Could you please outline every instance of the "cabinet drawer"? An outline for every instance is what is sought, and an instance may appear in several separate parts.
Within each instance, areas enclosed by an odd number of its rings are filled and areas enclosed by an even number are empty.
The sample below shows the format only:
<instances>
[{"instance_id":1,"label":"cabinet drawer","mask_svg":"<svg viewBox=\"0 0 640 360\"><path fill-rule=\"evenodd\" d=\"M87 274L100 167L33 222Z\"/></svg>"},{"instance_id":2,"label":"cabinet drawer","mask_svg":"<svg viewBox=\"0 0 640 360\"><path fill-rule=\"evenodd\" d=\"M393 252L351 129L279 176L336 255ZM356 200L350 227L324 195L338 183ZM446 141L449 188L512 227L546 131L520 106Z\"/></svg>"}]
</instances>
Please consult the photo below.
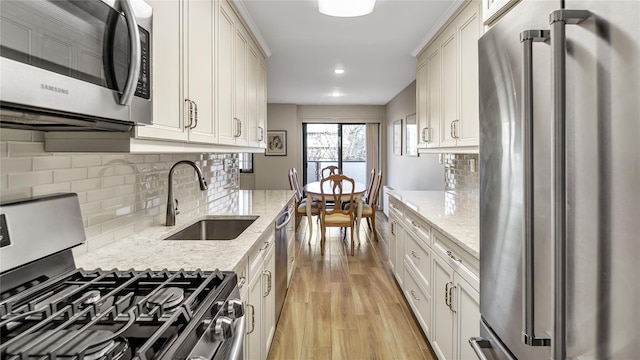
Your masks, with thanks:
<instances>
[{"instance_id":1,"label":"cabinet drawer","mask_svg":"<svg viewBox=\"0 0 640 360\"><path fill-rule=\"evenodd\" d=\"M418 280L422 282L425 289L429 295L431 292L430 286L431 272L431 252L430 248L426 246L412 234L409 232L405 232L405 262L412 264L415 268Z\"/></svg>"},{"instance_id":2,"label":"cabinet drawer","mask_svg":"<svg viewBox=\"0 0 640 360\"><path fill-rule=\"evenodd\" d=\"M404 210L403 209L403 205L400 200L390 195L389 200L389 211L392 212L392 211L400 217L404 216L403 215Z\"/></svg>"},{"instance_id":3,"label":"cabinet drawer","mask_svg":"<svg viewBox=\"0 0 640 360\"><path fill-rule=\"evenodd\" d=\"M427 222L419 215L407 209L405 212L405 219L407 224L406 229L413 231L418 237L421 240L428 246L432 246L431 235L431 228Z\"/></svg>"},{"instance_id":4,"label":"cabinet drawer","mask_svg":"<svg viewBox=\"0 0 640 360\"><path fill-rule=\"evenodd\" d=\"M429 338L431 338L431 297L419 284L420 282L415 274L411 264L405 263L404 270L405 274L403 288L404 294L409 303L425 334Z\"/></svg>"},{"instance_id":5,"label":"cabinet drawer","mask_svg":"<svg viewBox=\"0 0 640 360\"><path fill-rule=\"evenodd\" d=\"M439 256L444 260L477 290L479 290L479 261L474 257L452 241L434 229L432 229L433 241L433 251L438 253Z\"/></svg>"},{"instance_id":6,"label":"cabinet drawer","mask_svg":"<svg viewBox=\"0 0 640 360\"><path fill-rule=\"evenodd\" d=\"M263 234L258 242L256 243L256 247L251 251L248 258L249 272L249 278L252 280L256 273L261 273L263 266L263 261L265 256L274 245L274 229L271 229Z\"/></svg>"}]
</instances>

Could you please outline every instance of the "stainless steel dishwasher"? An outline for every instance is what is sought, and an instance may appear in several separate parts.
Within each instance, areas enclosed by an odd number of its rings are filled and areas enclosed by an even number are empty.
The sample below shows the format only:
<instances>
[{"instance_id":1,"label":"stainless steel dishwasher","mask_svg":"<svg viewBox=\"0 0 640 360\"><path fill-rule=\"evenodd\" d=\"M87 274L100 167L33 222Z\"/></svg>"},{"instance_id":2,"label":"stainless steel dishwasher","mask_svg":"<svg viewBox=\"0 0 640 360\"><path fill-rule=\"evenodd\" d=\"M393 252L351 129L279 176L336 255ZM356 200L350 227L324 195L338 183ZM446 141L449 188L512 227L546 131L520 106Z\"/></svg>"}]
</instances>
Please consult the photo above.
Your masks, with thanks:
<instances>
[{"instance_id":1,"label":"stainless steel dishwasher","mask_svg":"<svg viewBox=\"0 0 640 360\"><path fill-rule=\"evenodd\" d=\"M288 258L287 249L290 227L288 226L293 217L292 208L288 206L278 217L276 221L275 234L275 303L276 316L275 319L277 323L281 312L287 290Z\"/></svg>"}]
</instances>

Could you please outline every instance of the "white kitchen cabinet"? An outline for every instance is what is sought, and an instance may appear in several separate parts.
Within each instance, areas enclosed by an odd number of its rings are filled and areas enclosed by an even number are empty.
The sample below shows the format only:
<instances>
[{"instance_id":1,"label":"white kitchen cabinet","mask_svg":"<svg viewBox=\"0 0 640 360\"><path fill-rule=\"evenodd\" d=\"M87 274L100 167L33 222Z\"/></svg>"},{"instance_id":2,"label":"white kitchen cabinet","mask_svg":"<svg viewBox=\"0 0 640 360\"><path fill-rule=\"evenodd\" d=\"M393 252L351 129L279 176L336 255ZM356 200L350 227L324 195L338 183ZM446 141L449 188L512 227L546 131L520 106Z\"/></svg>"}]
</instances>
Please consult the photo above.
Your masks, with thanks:
<instances>
[{"instance_id":1,"label":"white kitchen cabinet","mask_svg":"<svg viewBox=\"0 0 640 360\"><path fill-rule=\"evenodd\" d=\"M263 235L263 240L260 241L260 247L249 254L248 258L249 276L248 300L246 308L246 354L244 358L254 360L266 359L275 331L275 232L271 230Z\"/></svg>"},{"instance_id":2,"label":"white kitchen cabinet","mask_svg":"<svg viewBox=\"0 0 640 360\"><path fill-rule=\"evenodd\" d=\"M441 360L450 360L454 359L454 327L455 315L454 311L450 306L449 300L452 294L452 288L454 284L454 271L448 263L436 254L433 258L433 295L432 299L433 305L433 315L432 334L430 342L434 351Z\"/></svg>"},{"instance_id":3,"label":"white kitchen cabinet","mask_svg":"<svg viewBox=\"0 0 640 360\"><path fill-rule=\"evenodd\" d=\"M477 152L479 127L478 80L478 57L477 42L482 31L479 15L479 2L471 1L418 56L416 103L420 137L419 148L424 152Z\"/></svg>"},{"instance_id":4,"label":"white kitchen cabinet","mask_svg":"<svg viewBox=\"0 0 640 360\"><path fill-rule=\"evenodd\" d=\"M218 98L219 140L221 144L252 147L257 148L265 148L266 110L266 69L263 55L230 5L225 1L218 1L218 40L217 49L219 56L217 65L218 81L217 100Z\"/></svg>"},{"instance_id":5,"label":"white kitchen cabinet","mask_svg":"<svg viewBox=\"0 0 640 360\"><path fill-rule=\"evenodd\" d=\"M471 259L444 236L434 230L433 281L433 300L434 304L433 329L431 342L434 350L441 360L450 359L460 360L474 358L475 354L467 343L470 338L479 336L480 330L479 291L479 280L477 274L477 263Z\"/></svg>"},{"instance_id":6,"label":"white kitchen cabinet","mask_svg":"<svg viewBox=\"0 0 640 360\"><path fill-rule=\"evenodd\" d=\"M390 198L389 214L389 256L393 272L399 285L402 287L404 275L404 242L403 211L401 203L394 198Z\"/></svg>"},{"instance_id":7,"label":"white kitchen cabinet","mask_svg":"<svg viewBox=\"0 0 640 360\"><path fill-rule=\"evenodd\" d=\"M184 141L213 144L217 142L217 136L213 109L214 93L213 63L214 59L214 2L210 0L191 0L173 1L149 0L154 12L154 21L164 25L154 28L153 47L153 125L136 127L135 136L141 138Z\"/></svg>"}]
</instances>

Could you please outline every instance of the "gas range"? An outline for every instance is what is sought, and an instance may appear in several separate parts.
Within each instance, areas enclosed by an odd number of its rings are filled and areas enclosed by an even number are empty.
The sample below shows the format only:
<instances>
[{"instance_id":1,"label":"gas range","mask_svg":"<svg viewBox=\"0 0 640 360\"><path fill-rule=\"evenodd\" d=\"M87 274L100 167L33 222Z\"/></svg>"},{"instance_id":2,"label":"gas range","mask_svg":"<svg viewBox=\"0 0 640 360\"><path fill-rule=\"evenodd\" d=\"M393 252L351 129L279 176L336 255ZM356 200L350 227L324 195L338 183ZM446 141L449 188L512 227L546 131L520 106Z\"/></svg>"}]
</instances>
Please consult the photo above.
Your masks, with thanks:
<instances>
[{"instance_id":1,"label":"gas range","mask_svg":"<svg viewBox=\"0 0 640 360\"><path fill-rule=\"evenodd\" d=\"M75 269L69 243L75 243L79 239L52 240L62 244L60 250L10 269L5 269L5 258L20 253L21 245L28 238L32 244L43 240L31 236L19 219L20 214L32 214L42 208L57 209L58 213L46 215L54 217L78 215L77 200L73 193L2 205L0 209L2 270L0 274L0 352L2 359L25 359L36 358L59 359L241 359L244 330L244 313L237 286L237 275L233 272L220 271L150 270L93 270ZM69 212L60 210L71 205ZM31 228L41 227L31 222ZM75 224L82 225L81 217ZM67 218L66 224L75 223ZM67 237L70 232L62 231Z\"/></svg>"}]
</instances>

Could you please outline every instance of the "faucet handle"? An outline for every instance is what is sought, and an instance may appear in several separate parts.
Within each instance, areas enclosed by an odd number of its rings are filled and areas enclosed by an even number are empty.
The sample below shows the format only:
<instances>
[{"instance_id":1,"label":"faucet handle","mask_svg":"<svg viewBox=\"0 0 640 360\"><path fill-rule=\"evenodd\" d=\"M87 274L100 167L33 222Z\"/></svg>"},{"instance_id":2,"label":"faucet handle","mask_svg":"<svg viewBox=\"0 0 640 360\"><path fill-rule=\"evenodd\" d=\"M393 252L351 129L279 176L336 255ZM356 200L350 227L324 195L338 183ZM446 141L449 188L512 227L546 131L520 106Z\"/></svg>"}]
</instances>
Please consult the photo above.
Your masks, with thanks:
<instances>
[{"instance_id":1,"label":"faucet handle","mask_svg":"<svg viewBox=\"0 0 640 360\"><path fill-rule=\"evenodd\" d=\"M175 199L175 212L176 216L178 214L180 214L180 212L178 208L178 203L179 205L178 199Z\"/></svg>"}]
</instances>

